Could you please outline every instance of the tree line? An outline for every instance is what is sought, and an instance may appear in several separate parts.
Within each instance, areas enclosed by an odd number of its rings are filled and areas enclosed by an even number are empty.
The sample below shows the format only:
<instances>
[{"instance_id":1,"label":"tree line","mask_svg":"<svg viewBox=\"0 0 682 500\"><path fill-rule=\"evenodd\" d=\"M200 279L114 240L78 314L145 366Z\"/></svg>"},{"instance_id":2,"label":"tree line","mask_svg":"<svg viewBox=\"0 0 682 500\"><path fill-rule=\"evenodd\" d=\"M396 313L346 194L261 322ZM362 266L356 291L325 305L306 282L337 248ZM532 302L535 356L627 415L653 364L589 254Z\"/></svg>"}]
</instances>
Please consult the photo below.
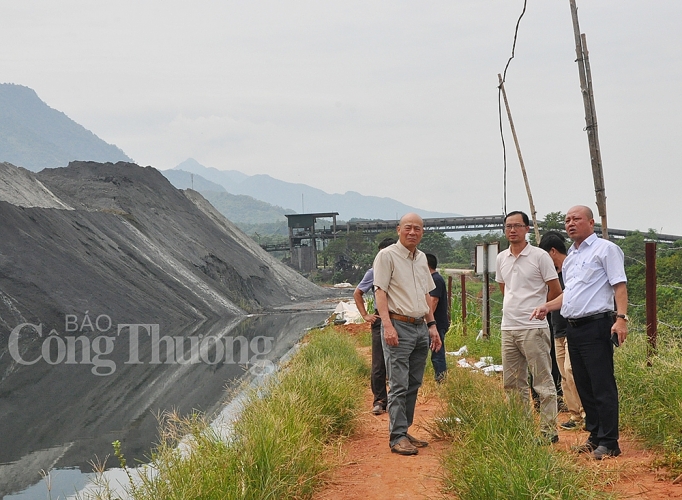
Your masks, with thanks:
<instances>
[{"instance_id":1,"label":"tree line","mask_svg":"<svg viewBox=\"0 0 682 500\"><path fill-rule=\"evenodd\" d=\"M394 229L374 235L352 232L331 241L319 255L322 268L318 280L335 283L342 282L358 283L367 269L372 266L379 242L387 237L397 237ZM657 244L657 297L660 321L676 325L682 325L682 239L672 244ZM435 254L438 259L440 268L472 269L474 264L475 246L484 242L500 242L500 251L508 247L508 243L502 232L491 232L483 234L462 234L457 240L442 232L426 231L419 246L422 251ZM630 301L630 315L643 321L645 317L645 242L656 238L656 232L652 229L645 233L635 231L623 239L613 241L624 251ZM564 234L564 213L550 211L540 223L541 232L553 230ZM531 244L536 244L534 234L530 233ZM567 248L572 242L567 238Z\"/></svg>"}]
</instances>

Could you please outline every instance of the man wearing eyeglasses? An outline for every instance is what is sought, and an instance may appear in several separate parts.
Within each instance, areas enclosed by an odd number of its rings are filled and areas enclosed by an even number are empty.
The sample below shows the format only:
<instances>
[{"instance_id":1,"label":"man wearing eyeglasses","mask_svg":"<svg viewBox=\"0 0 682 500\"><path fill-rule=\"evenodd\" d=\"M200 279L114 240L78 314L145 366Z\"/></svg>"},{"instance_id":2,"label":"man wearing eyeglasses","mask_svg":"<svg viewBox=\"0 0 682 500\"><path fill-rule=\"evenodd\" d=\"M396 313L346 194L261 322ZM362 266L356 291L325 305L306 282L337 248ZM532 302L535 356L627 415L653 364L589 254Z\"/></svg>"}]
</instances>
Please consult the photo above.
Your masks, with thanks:
<instances>
[{"instance_id":1,"label":"man wearing eyeglasses","mask_svg":"<svg viewBox=\"0 0 682 500\"><path fill-rule=\"evenodd\" d=\"M540 418L542 443L554 443L558 441L556 426L557 410L557 394L551 371L551 342L549 326L546 319L529 319L537 306L555 298L562 293L554 263L546 252L529 244L526 240L529 229L529 218L524 212L512 211L505 218L505 235L510 245L508 249L498 254L496 268L496 279L503 294L502 341L502 356L504 388L508 391L518 391L526 407L530 405L528 369L531 373L533 388L540 397Z\"/></svg>"}]
</instances>

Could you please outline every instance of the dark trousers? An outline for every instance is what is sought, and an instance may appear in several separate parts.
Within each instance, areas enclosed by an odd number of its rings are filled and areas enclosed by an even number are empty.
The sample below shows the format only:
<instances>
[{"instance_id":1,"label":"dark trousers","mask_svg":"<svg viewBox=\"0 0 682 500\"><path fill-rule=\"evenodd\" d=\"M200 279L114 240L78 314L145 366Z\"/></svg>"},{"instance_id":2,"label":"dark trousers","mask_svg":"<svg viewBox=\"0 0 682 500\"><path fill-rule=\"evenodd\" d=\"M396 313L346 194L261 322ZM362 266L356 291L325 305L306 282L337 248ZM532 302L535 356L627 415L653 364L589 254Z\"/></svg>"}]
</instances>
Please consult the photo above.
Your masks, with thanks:
<instances>
[{"instance_id":1,"label":"dark trousers","mask_svg":"<svg viewBox=\"0 0 682 500\"><path fill-rule=\"evenodd\" d=\"M618 392L614 374L613 345L610 339L613 320L610 316L575 327L568 325L567 330L568 349L576 387L585 412L585 429L590 432L589 441L595 444L605 446L610 449L617 447L619 438L618 423L619 419Z\"/></svg>"},{"instance_id":2,"label":"dark trousers","mask_svg":"<svg viewBox=\"0 0 682 500\"><path fill-rule=\"evenodd\" d=\"M387 405L386 370L382 341L381 319L377 318L371 326L372 340L372 356L371 379L371 389L374 397L373 406L380 405L385 409Z\"/></svg>"},{"instance_id":3,"label":"dark trousers","mask_svg":"<svg viewBox=\"0 0 682 500\"><path fill-rule=\"evenodd\" d=\"M431 351L431 359L434 370L435 376L435 381L442 381L445 376L447 369L445 350L445 335L448 329L444 329L438 331L442 344L442 346L440 350L436 352Z\"/></svg>"}]
</instances>

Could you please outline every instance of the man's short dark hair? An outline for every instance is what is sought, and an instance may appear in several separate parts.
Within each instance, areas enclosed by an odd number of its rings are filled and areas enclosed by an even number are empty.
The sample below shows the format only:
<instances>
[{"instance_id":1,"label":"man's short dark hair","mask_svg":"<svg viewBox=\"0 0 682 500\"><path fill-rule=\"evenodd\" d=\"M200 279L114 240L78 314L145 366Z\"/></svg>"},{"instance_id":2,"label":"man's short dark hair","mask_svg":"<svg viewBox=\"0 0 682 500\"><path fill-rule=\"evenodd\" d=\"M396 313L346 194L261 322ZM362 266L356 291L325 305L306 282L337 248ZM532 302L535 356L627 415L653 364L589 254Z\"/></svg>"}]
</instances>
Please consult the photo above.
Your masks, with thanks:
<instances>
[{"instance_id":1,"label":"man's short dark hair","mask_svg":"<svg viewBox=\"0 0 682 500\"><path fill-rule=\"evenodd\" d=\"M391 237L387 237L382 240L378 245L378 249L381 250L387 247L396 243L396 239Z\"/></svg>"},{"instance_id":2,"label":"man's short dark hair","mask_svg":"<svg viewBox=\"0 0 682 500\"><path fill-rule=\"evenodd\" d=\"M547 231L542 237L539 244L539 247L549 253L552 248L553 248L563 255L567 255L566 242L564 237L561 233L554 231Z\"/></svg>"},{"instance_id":3,"label":"man's short dark hair","mask_svg":"<svg viewBox=\"0 0 682 500\"><path fill-rule=\"evenodd\" d=\"M437 265L438 263L437 258L434 254L428 253L425 254L428 264L429 268L433 269L437 269Z\"/></svg>"},{"instance_id":4,"label":"man's short dark hair","mask_svg":"<svg viewBox=\"0 0 682 500\"><path fill-rule=\"evenodd\" d=\"M506 224L507 219L511 216L517 215L521 215L524 223L527 227L531 224L530 223L528 215L521 211L512 211L506 215L504 219L504 223Z\"/></svg>"}]
</instances>

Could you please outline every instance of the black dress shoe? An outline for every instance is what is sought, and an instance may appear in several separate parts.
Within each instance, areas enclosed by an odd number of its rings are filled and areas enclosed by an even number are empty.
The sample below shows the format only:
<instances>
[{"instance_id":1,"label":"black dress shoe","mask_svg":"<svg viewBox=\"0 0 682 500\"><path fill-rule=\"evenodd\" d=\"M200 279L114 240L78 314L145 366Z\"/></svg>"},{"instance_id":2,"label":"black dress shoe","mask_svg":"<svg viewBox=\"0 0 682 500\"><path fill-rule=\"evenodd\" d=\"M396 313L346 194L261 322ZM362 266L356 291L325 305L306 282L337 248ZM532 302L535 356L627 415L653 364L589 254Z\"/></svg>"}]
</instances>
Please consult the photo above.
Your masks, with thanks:
<instances>
[{"instance_id":1,"label":"black dress shoe","mask_svg":"<svg viewBox=\"0 0 682 500\"><path fill-rule=\"evenodd\" d=\"M609 448L599 445L591 454L591 458L595 460L602 460L608 457L616 457L621 454L621 450L617 446L614 448Z\"/></svg>"}]
</instances>

